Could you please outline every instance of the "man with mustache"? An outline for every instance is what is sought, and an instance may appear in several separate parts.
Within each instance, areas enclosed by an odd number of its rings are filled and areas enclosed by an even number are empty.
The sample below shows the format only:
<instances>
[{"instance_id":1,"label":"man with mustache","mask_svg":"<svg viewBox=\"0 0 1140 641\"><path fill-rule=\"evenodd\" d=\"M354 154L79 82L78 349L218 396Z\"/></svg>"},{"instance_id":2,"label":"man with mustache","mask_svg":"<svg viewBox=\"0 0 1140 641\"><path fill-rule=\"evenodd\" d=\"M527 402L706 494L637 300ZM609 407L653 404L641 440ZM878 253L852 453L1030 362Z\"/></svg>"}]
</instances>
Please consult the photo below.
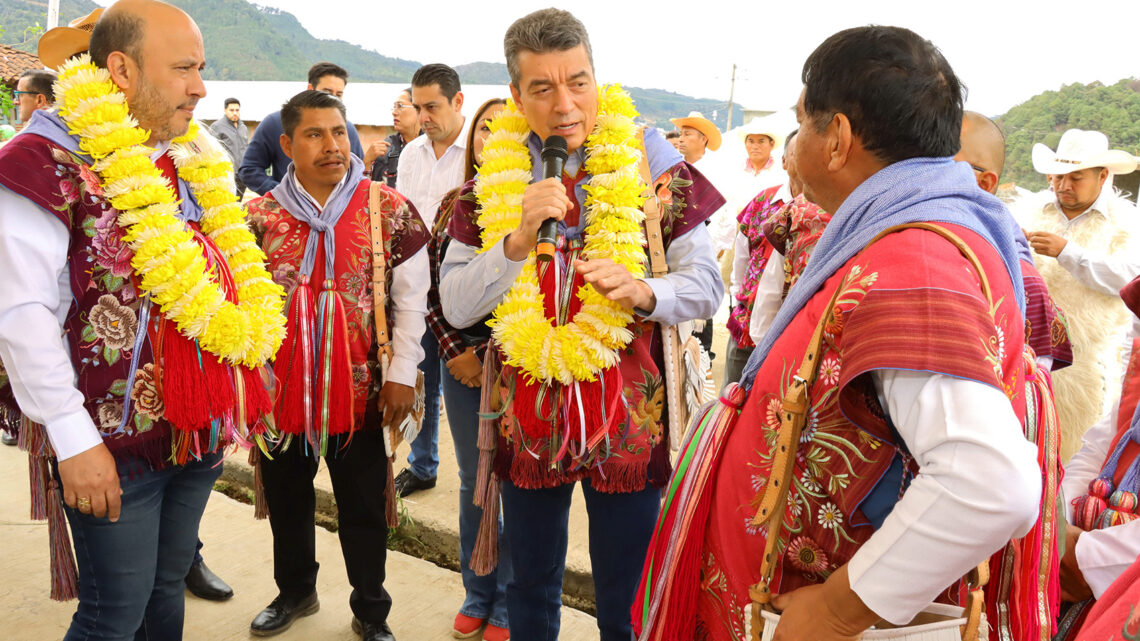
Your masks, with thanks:
<instances>
[{"instance_id":1,"label":"man with mustache","mask_svg":"<svg viewBox=\"0 0 1140 641\"><path fill-rule=\"evenodd\" d=\"M1072 366L1054 375L1054 387L1062 434L1062 460L1067 460L1079 447L1082 434L1112 407L1123 373L1122 351L1127 351L1129 314L1117 292L1140 273L1140 227L1135 206L1113 190L1111 175L1131 173L1138 165L1132 155L1122 150L1110 150L1108 138L1101 132L1070 129L1063 134L1055 151L1040 143L1033 147L1034 170L1051 177L1052 191L1020 200L1012 208L1022 228L1026 230L1037 268L1056 303L1066 312L1074 356Z\"/></svg>"},{"instance_id":2,"label":"man with mustache","mask_svg":"<svg viewBox=\"0 0 1140 641\"><path fill-rule=\"evenodd\" d=\"M246 186L261 195L265 195L283 179L290 161L289 157L284 153L278 141L282 133L281 113L275 112L268 115L254 130L245 154L237 170L238 176ZM343 99L349 75L345 69L331 62L318 62L309 69L307 89L322 91L339 99ZM354 124L348 122L348 133L352 153L364 160L367 167L376 157L376 152L370 149L368 154L364 151Z\"/></svg>"},{"instance_id":3,"label":"man with mustache","mask_svg":"<svg viewBox=\"0 0 1140 641\"><path fill-rule=\"evenodd\" d=\"M251 622L251 634L266 637L285 631L296 618L317 612L313 479L318 467L317 455L325 455L338 507L339 534L352 591L353 628L367 641L389 641L394 638L386 622L392 601L384 586L389 497L383 490L390 475L382 428L399 422L412 406L425 322L428 282L427 229L410 204L391 188L366 178L362 161L350 152L344 103L322 91L306 90L283 105L281 148L293 160L281 183L265 196L248 204L253 217L263 223L263 245L275 280L289 291L287 335L274 363L278 376L277 427L286 438L260 465L274 542L274 574L280 595ZM374 377L376 348L388 341L374 332L372 284L374 273L370 215L378 208L384 240L386 332L392 337L393 354L383 386Z\"/></svg>"}]
</instances>

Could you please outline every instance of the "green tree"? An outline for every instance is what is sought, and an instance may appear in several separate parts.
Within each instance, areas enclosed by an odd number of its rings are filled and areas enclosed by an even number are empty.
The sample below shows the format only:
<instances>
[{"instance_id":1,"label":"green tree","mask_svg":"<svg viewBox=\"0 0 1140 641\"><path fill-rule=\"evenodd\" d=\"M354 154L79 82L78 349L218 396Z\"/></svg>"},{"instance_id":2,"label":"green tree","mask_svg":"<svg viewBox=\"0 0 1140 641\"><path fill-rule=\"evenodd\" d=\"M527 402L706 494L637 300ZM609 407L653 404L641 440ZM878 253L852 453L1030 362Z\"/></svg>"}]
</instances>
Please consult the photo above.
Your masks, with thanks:
<instances>
[{"instance_id":1,"label":"green tree","mask_svg":"<svg viewBox=\"0 0 1140 641\"><path fill-rule=\"evenodd\" d=\"M1033 170L1031 157L1033 145L1039 142L1055 149L1062 132L1071 128L1101 131L1108 136L1112 148L1125 150L1135 155L1140 155L1140 80L1129 78L1107 86L1097 82L1087 85L1076 83L1063 86L1060 90L1044 92L1011 109L996 120L1006 135L1007 158L1002 180L1034 191L1046 188L1045 177Z\"/></svg>"}]
</instances>

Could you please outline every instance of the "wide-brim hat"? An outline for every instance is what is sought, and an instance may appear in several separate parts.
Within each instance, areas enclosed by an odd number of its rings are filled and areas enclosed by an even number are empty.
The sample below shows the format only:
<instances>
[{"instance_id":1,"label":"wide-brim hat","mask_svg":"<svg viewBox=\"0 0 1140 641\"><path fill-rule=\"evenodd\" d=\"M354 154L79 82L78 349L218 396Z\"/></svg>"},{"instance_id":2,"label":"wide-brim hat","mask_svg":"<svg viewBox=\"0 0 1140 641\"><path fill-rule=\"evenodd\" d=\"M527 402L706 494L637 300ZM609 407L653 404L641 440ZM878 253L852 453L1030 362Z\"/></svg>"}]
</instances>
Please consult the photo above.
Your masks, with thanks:
<instances>
[{"instance_id":1,"label":"wide-brim hat","mask_svg":"<svg viewBox=\"0 0 1140 641\"><path fill-rule=\"evenodd\" d=\"M1032 161L1035 170L1042 174L1062 175L1088 168L1103 167L1113 174L1129 174L1137 168L1137 160L1128 152L1121 150L1110 150L1107 136L1101 132L1069 129L1062 135L1056 151L1041 143L1034 145L1032 152Z\"/></svg>"},{"instance_id":2,"label":"wide-brim hat","mask_svg":"<svg viewBox=\"0 0 1140 641\"><path fill-rule=\"evenodd\" d=\"M774 119L770 117L754 117L736 130L741 141L745 142L748 135L764 135L773 140L773 149L781 148L784 145L787 132L777 132Z\"/></svg>"},{"instance_id":3,"label":"wide-brim hat","mask_svg":"<svg viewBox=\"0 0 1140 641\"><path fill-rule=\"evenodd\" d=\"M698 112L693 111L687 117L681 118L675 118L670 120L678 129L685 127L691 127L698 130L708 139L707 146L709 150L715 151L719 149L721 145L722 139L721 133L714 123L706 118Z\"/></svg>"},{"instance_id":4,"label":"wide-brim hat","mask_svg":"<svg viewBox=\"0 0 1140 641\"><path fill-rule=\"evenodd\" d=\"M45 67L52 69L56 69L72 56L88 50L91 34L96 23L105 9L101 7L95 9L85 16L72 21L68 25L52 28L42 35L38 43L38 57Z\"/></svg>"}]
</instances>

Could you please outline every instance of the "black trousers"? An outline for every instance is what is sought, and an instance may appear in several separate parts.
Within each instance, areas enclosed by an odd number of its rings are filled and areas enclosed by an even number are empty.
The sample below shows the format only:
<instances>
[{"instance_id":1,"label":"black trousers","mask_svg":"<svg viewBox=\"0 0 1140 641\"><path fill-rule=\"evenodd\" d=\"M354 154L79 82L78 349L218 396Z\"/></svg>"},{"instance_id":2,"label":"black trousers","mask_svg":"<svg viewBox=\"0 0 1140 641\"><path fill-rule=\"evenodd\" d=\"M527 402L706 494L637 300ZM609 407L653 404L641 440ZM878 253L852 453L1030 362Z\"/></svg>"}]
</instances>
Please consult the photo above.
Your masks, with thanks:
<instances>
[{"instance_id":1,"label":"black trousers","mask_svg":"<svg viewBox=\"0 0 1140 641\"><path fill-rule=\"evenodd\" d=\"M370 404L364 427L355 432L346 448L336 449L331 442L326 460L338 509L339 537L348 577L351 586L350 605L353 614L362 621L377 624L385 622L392 605L392 598L384 588L387 528L384 493L388 470L378 415ZM274 577L281 595L294 598L304 597L314 590L319 566L315 558L315 500L313 482L318 466L317 458L301 439L294 438L288 450L273 452L273 460L261 457L262 476L273 535Z\"/></svg>"}]
</instances>

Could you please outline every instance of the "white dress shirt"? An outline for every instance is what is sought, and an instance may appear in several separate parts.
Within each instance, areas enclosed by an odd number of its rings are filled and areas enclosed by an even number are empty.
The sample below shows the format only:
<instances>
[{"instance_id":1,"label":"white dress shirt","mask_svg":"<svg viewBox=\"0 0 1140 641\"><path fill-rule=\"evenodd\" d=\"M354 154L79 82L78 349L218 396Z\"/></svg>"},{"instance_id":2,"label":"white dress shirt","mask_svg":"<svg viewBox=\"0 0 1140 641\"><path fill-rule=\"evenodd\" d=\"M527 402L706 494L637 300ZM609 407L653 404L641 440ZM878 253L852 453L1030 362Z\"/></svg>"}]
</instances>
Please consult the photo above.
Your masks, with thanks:
<instances>
[{"instance_id":1,"label":"white dress shirt","mask_svg":"<svg viewBox=\"0 0 1140 641\"><path fill-rule=\"evenodd\" d=\"M784 296L783 288L786 280L783 255L779 248L774 248L756 287L756 293L748 327L749 336L753 340L754 344L759 345L775 318L783 302Z\"/></svg>"},{"instance_id":2,"label":"white dress shirt","mask_svg":"<svg viewBox=\"0 0 1140 641\"><path fill-rule=\"evenodd\" d=\"M872 374L881 402L921 470L883 523L853 557L848 566L850 586L870 609L891 623L904 624L935 599L938 594L1015 537L1024 536L1036 522L1042 486L1035 445L1025 439L1022 427L1002 390L974 381L925 372L879 369Z\"/></svg>"},{"instance_id":3,"label":"white dress shirt","mask_svg":"<svg viewBox=\"0 0 1140 641\"><path fill-rule=\"evenodd\" d=\"M390 313L392 325L392 347L393 355L387 371L388 380L412 387L416 385L418 365L424 358L424 351L420 341L426 328L427 302L427 293L430 285L427 246L425 245L412 256L391 269L392 273L391 291L387 293L390 300ZM323 210L322 206L304 187L299 179L293 174L296 187L319 211ZM344 187L349 177L347 173L328 198Z\"/></svg>"},{"instance_id":4,"label":"white dress shirt","mask_svg":"<svg viewBox=\"0 0 1140 641\"><path fill-rule=\"evenodd\" d=\"M733 265L730 282L730 305L735 305L737 301L736 297L746 276L750 261L751 248L747 237L741 231L737 231L735 239ZM782 201L790 204L792 196L786 181L773 197L773 201ZM774 248L774 253L781 253L785 248ZM769 259L768 265L772 264L773 257Z\"/></svg>"},{"instance_id":5,"label":"white dress shirt","mask_svg":"<svg viewBox=\"0 0 1140 641\"><path fill-rule=\"evenodd\" d=\"M466 119L454 142L447 148L442 156L437 159L432 142L424 133L407 144L400 155L398 164L396 190L412 203L430 230L433 226L442 199L449 191L462 184L466 169L464 165L466 154L467 128L471 125L470 118Z\"/></svg>"},{"instance_id":6,"label":"white dress shirt","mask_svg":"<svg viewBox=\"0 0 1140 641\"><path fill-rule=\"evenodd\" d=\"M1055 199L1044 206L1056 214L1064 230L1060 235L1067 239L1066 245L1057 257L1058 263L1084 286L1106 295L1116 296L1121 288L1140 274L1140 238L1132 237L1130 246L1121 248L1111 253L1102 253L1087 249L1068 239L1068 230L1083 224L1096 215L1112 218L1116 216L1135 216L1140 214L1135 207L1127 207L1125 212L1111 211L1111 201L1118 199L1110 184L1106 182L1097 199L1086 211L1072 219L1067 219ZM1118 223L1136 229L1140 221L1126 220Z\"/></svg>"},{"instance_id":7,"label":"white dress shirt","mask_svg":"<svg viewBox=\"0 0 1140 641\"><path fill-rule=\"evenodd\" d=\"M1108 528L1088 531L1080 535L1075 550L1078 565L1095 598L1099 599L1107 588L1130 566L1140 557L1140 519L1129 523ZM1062 488L1065 500L1067 518L1070 523L1074 522L1072 502L1088 492L1089 483L1097 477L1110 453L1109 449L1116 434L1119 409L1118 403L1108 415L1087 430L1083 437L1082 447L1066 465Z\"/></svg>"}]
</instances>

